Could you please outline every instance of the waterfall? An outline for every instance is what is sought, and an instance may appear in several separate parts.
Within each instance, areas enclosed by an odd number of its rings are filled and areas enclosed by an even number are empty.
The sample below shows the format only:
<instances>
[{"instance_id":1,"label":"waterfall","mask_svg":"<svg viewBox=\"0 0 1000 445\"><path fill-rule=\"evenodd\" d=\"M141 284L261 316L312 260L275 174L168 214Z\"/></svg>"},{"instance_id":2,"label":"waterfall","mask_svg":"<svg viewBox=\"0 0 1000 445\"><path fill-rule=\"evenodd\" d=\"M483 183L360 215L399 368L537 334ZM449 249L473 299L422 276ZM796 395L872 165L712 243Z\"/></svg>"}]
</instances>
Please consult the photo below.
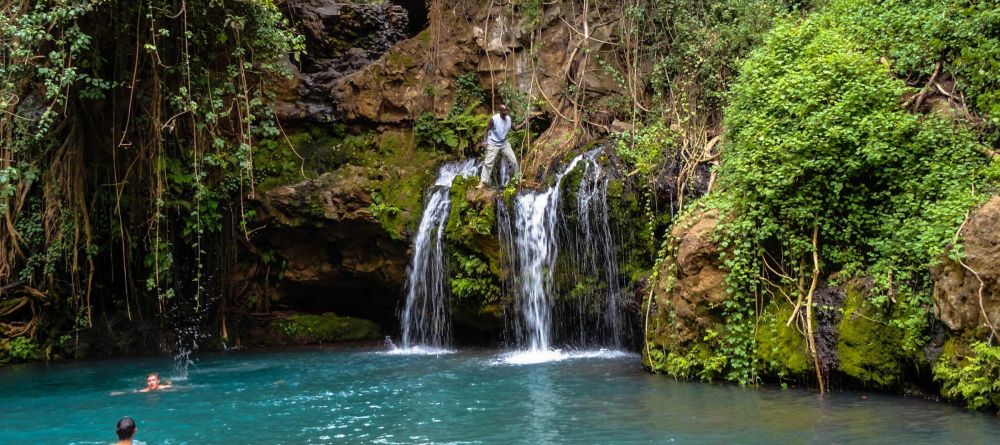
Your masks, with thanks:
<instances>
[{"instance_id":1,"label":"waterfall","mask_svg":"<svg viewBox=\"0 0 1000 445\"><path fill-rule=\"evenodd\" d=\"M603 293L594 304L577 303L580 313L580 346L600 346L620 348L622 343L620 291L617 261L609 223L606 199L607 179L597 161L600 149L579 155L557 173L554 184L543 192L528 192L517 197L514 206L512 241L507 239L508 253L512 255L517 278L515 287L520 303L521 314L516 326L520 344L530 352L544 352L552 349L554 333L553 320L554 297L558 291L553 278L557 271L561 238L568 241L577 276L581 278L601 279L604 283ZM577 222L569 225L563 215L562 180L582 164L583 168L576 194ZM595 331L587 325L585 312L588 308L600 310L600 325L595 336L590 334ZM499 213L501 229L499 234L504 235L504 213Z\"/></svg>"},{"instance_id":2,"label":"waterfall","mask_svg":"<svg viewBox=\"0 0 1000 445\"><path fill-rule=\"evenodd\" d=\"M447 294L446 260L443 243L444 231L447 224L451 201L450 196L451 187L455 178L476 175L478 166L474 160L444 164L440 169L434 185L429 189L417 234L414 240L413 250L406 287L407 297L401 315L402 339L402 350L409 350L416 346L442 348L450 345L450 336Z\"/></svg>"},{"instance_id":3,"label":"waterfall","mask_svg":"<svg viewBox=\"0 0 1000 445\"><path fill-rule=\"evenodd\" d=\"M581 343L596 343L619 350L623 345L621 286L619 280L619 269L615 243L612 235L607 200L607 188L609 179L599 163L591 161L585 164L577 192L576 211L577 220L576 235L569 238L573 248L575 264L580 277L602 278L604 287L598 294L590 296L593 301L578 305L581 313L580 333ZM585 321L587 317L583 314L585 307L596 307L600 309L600 320L595 338L588 338Z\"/></svg>"}]
</instances>

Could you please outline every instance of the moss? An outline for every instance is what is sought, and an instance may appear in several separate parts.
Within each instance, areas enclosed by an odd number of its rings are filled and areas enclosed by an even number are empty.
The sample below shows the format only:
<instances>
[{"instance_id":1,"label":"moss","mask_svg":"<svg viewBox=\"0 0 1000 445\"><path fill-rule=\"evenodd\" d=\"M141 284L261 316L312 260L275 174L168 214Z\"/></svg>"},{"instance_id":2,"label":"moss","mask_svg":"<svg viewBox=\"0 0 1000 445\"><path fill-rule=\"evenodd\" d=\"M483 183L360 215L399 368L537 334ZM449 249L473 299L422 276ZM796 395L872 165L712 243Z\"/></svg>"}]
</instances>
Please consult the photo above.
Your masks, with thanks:
<instances>
[{"instance_id":1,"label":"moss","mask_svg":"<svg viewBox=\"0 0 1000 445\"><path fill-rule=\"evenodd\" d=\"M756 352L765 370L782 378L803 375L812 369L805 338L794 326L790 327L786 325L793 309L791 305L772 302L766 307L760 317L758 330L756 336L757 345Z\"/></svg>"},{"instance_id":2,"label":"moss","mask_svg":"<svg viewBox=\"0 0 1000 445\"><path fill-rule=\"evenodd\" d=\"M429 45L431 41L431 35L429 29L425 29L416 35L414 38L423 46Z\"/></svg>"},{"instance_id":3,"label":"moss","mask_svg":"<svg viewBox=\"0 0 1000 445\"><path fill-rule=\"evenodd\" d=\"M299 182L323 172L333 170L354 160L359 154L371 149L373 139L371 133L349 128L341 124L330 126L307 126L296 128L289 128L283 136L261 142L254 150L254 168L262 189Z\"/></svg>"},{"instance_id":4,"label":"moss","mask_svg":"<svg viewBox=\"0 0 1000 445\"><path fill-rule=\"evenodd\" d=\"M503 276L503 266L501 262L499 242L495 233L496 221L495 201L491 192L470 191L470 186L478 183L478 178L456 178L451 189L451 205L448 223L445 230L445 238L449 245L463 247L481 256L488 261L491 270L495 275Z\"/></svg>"},{"instance_id":5,"label":"moss","mask_svg":"<svg viewBox=\"0 0 1000 445\"><path fill-rule=\"evenodd\" d=\"M850 284L847 288L847 296L844 307L844 315L838 326L838 346L839 370L865 384L885 387L897 385L902 377L904 364L909 360L903 352L902 345L905 333L885 321L891 319L885 310L876 307L867 300L864 291Z\"/></svg>"},{"instance_id":6,"label":"moss","mask_svg":"<svg viewBox=\"0 0 1000 445\"><path fill-rule=\"evenodd\" d=\"M399 72L404 72L410 67L414 66L414 59L410 54L400 51L390 51L385 56L386 63L393 69Z\"/></svg>"},{"instance_id":7,"label":"moss","mask_svg":"<svg viewBox=\"0 0 1000 445\"><path fill-rule=\"evenodd\" d=\"M395 239L405 240L409 231L417 227L422 211L422 204L425 188L433 183L437 166L446 159L442 154L429 150L418 150L413 141L412 131L387 131L376 137L374 149L361 154L357 163L370 169L373 182L378 184L372 192L380 198L377 204L395 211L379 212L376 218L385 230Z\"/></svg>"},{"instance_id":8,"label":"moss","mask_svg":"<svg viewBox=\"0 0 1000 445\"><path fill-rule=\"evenodd\" d=\"M297 314L274 320L272 324L272 335L283 340L281 343L311 344L376 339L381 338L382 332L377 324L368 320L351 317L342 317L332 313L323 314Z\"/></svg>"}]
</instances>

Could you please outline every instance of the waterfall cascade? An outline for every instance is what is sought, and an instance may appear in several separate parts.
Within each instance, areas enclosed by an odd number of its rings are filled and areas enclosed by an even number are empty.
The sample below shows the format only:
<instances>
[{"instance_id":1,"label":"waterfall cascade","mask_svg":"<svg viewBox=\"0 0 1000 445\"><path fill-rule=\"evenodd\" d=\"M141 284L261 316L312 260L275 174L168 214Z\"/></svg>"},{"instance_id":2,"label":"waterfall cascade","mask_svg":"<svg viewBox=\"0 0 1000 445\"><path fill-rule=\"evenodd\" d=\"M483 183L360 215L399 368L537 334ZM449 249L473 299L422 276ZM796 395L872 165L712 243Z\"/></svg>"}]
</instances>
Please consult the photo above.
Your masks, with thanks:
<instances>
[{"instance_id":1,"label":"waterfall cascade","mask_svg":"<svg viewBox=\"0 0 1000 445\"><path fill-rule=\"evenodd\" d=\"M417 346L443 348L450 345L449 317L447 304L446 273L446 261L443 240L451 203L450 194L451 186L455 178L476 175L478 164L473 160L444 164L440 169L434 185L428 191L422 217L414 243L406 290L407 296L401 315L402 338L401 345L403 350L409 350Z\"/></svg>"},{"instance_id":2,"label":"waterfall cascade","mask_svg":"<svg viewBox=\"0 0 1000 445\"><path fill-rule=\"evenodd\" d=\"M570 289L557 289L554 278L557 273L573 275L574 281L595 295L579 295L580 301L574 302L579 317L575 322L578 334L572 336L576 347L622 347L621 308L617 258L611 233L606 199L608 178L597 161L600 149L577 156L557 173L554 184L543 192L531 192L518 196L514 205L513 230L505 232L503 218L511 216L499 212L501 241L508 245L507 251L516 272L514 288L520 301L521 315L516 324L519 346L531 352L546 352L552 350L555 333L554 318L555 296ZM564 214L563 180L577 169L581 169L578 186L568 185L565 189L575 192L574 222ZM568 257L560 262L560 245L565 248ZM591 322L592 314L587 311L598 312L596 322ZM572 269L563 271L560 267Z\"/></svg>"},{"instance_id":3,"label":"waterfall cascade","mask_svg":"<svg viewBox=\"0 0 1000 445\"><path fill-rule=\"evenodd\" d=\"M511 209L498 197L497 207L498 231L503 252L511 271L510 288L517 300L521 312L514 322L518 348L537 355L530 360L545 360L557 341L575 347L620 349L623 345L621 290L616 249L610 226L607 199L608 175L597 160L602 150L596 149L575 157L556 174L554 184L545 190L527 192L517 196ZM442 165L435 185L429 189L423 214L414 243L405 304L401 314L402 328L401 351L412 351L418 347L440 349L450 346L450 337L444 233L450 209L450 189L455 177L475 175L478 164L468 161ZM557 312L557 296L571 295L564 306L575 309ZM558 289L556 275L576 284L574 289ZM571 326L575 332L556 333L554 317L564 325ZM580 179L578 184L562 184L569 177Z\"/></svg>"}]
</instances>

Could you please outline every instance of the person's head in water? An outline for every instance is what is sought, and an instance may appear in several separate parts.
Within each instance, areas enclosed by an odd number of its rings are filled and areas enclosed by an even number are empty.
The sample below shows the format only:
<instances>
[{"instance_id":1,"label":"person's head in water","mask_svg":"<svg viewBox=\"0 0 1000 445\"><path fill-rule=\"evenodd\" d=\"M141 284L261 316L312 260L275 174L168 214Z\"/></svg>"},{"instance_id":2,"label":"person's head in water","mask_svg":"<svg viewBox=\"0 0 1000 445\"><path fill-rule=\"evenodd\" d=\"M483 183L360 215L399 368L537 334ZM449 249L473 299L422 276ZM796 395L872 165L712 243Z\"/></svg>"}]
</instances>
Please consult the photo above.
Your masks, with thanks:
<instances>
[{"instance_id":1,"label":"person's head in water","mask_svg":"<svg viewBox=\"0 0 1000 445\"><path fill-rule=\"evenodd\" d=\"M506 118L508 113L508 109L506 105L505 104L501 104L498 108L499 109L499 113L502 118Z\"/></svg>"},{"instance_id":2,"label":"person's head in water","mask_svg":"<svg viewBox=\"0 0 1000 445\"><path fill-rule=\"evenodd\" d=\"M117 424L116 433L120 442L130 443L136 431L136 423L129 417L127 416L120 419Z\"/></svg>"},{"instance_id":3,"label":"person's head in water","mask_svg":"<svg viewBox=\"0 0 1000 445\"><path fill-rule=\"evenodd\" d=\"M149 391L160 389L160 382L159 377L157 373L150 373L146 379L147 385L145 389Z\"/></svg>"}]
</instances>

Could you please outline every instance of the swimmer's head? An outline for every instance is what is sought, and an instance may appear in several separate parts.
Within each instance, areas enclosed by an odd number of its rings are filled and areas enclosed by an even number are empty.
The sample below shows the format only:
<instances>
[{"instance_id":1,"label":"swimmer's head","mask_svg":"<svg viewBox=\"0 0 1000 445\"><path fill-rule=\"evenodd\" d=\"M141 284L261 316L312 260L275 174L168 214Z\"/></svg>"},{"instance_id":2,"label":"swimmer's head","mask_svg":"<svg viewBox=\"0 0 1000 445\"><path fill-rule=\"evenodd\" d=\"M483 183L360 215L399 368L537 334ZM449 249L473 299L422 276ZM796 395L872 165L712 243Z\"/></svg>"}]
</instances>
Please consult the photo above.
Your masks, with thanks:
<instances>
[{"instance_id":1,"label":"swimmer's head","mask_svg":"<svg viewBox=\"0 0 1000 445\"><path fill-rule=\"evenodd\" d=\"M136 430L136 425L134 420L127 416L120 419L117 424L116 431L119 440L126 440L132 438Z\"/></svg>"},{"instance_id":2,"label":"swimmer's head","mask_svg":"<svg viewBox=\"0 0 1000 445\"><path fill-rule=\"evenodd\" d=\"M147 383L147 389L157 389L159 386L159 379L158 374L154 372L149 374L146 379Z\"/></svg>"}]
</instances>

